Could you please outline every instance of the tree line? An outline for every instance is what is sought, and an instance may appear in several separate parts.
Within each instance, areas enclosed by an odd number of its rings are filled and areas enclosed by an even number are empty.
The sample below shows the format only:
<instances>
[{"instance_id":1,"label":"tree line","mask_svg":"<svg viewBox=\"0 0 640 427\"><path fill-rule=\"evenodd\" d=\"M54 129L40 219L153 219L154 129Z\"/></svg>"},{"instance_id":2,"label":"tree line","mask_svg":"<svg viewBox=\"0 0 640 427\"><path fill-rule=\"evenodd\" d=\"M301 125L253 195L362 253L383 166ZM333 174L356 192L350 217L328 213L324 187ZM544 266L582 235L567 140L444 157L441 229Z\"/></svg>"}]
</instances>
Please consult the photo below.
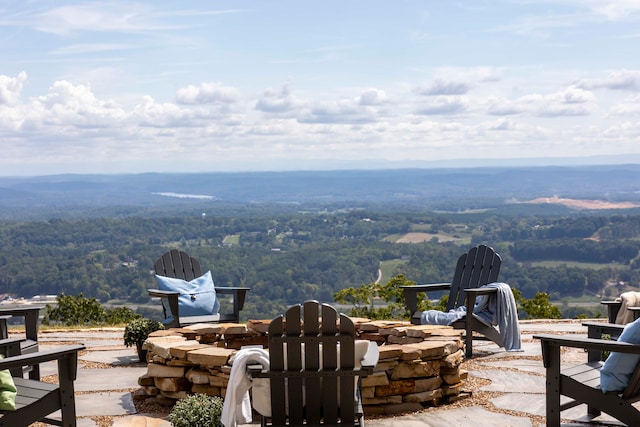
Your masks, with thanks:
<instances>
[{"instance_id":1,"label":"tree line","mask_svg":"<svg viewBox=\"0 0 640 427\"><path fill-rule=\"evenodd\" d=\"M150 304L147 289L155 286L152 270L154 261L170 248L182 249L199 259L204 270L211 269L216 286L247 286L251 288L243 316L267 318L281 312L287 305L311 298L331 303L336 291L376 281L381 261L400 260L392 273L419 283L445 282L451 279L457 257L471 245L484 243L494 247L503 257L500 279L520 291L525 298L533 298L537 292L545 292L556 298L601 292L612 282L640 288L639 250L640 216L618 214L609 216L581 215L573 218L545 216L499 215L492 212L473 214L396 213L354 209L327 210L310 212L253 211L249 208L241 215L208 215L67 219L52 219L48 221L0 221L0 287L3 293L24 297L47 294L84 295L104 303L139 305ZM389 238L418 228L436 233L468 228L469 240L463 243L442 242L435 238L419 243L398 243ZM568 262L554 266L533 265L540 260ZM571 265L571 262L603 263L597 268ZM229 236L236 236L233 244L227 244Z\"/></svg>"}]
</instances>

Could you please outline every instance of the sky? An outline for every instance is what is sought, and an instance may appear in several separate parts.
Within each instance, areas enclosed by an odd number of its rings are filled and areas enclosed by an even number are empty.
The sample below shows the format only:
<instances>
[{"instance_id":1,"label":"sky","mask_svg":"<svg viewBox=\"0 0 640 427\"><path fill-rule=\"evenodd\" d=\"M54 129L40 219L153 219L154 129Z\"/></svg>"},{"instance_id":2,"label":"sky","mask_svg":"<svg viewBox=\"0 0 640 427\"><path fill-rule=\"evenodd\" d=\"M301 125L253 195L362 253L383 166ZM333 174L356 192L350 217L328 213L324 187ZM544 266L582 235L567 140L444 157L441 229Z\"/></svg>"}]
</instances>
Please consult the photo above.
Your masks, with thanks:
<instances>
[{"instance_id":1,"label":"sky","mask_svg":"<svg viewBox=\"0 0 640 427\"><path fill-rule=\"evenodd\" d=\"M640 0L423 0L223 1L163 0L123 1L3 0L0 6L0 175L10 176L89 173L194 172L460 166L527 164L640 162Z\"/></svg>"}]
</instances>

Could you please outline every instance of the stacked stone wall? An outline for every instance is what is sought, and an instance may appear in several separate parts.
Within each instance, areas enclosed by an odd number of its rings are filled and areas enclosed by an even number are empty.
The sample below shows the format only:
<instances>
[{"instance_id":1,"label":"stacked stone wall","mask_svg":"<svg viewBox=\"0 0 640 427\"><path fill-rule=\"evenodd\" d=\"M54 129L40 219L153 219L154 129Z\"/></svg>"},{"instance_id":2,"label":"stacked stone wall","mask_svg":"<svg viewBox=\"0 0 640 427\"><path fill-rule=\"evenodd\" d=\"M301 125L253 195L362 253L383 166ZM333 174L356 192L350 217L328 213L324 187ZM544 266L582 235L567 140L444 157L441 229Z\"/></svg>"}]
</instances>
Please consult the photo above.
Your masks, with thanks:
<instances>
[{"instance_id":1,"label":"stacked stone wall","mask_svg":"<svg viewBox=\"0 0 640 427\"><path fill-rule=\"evenodd\" d=\"M360 339L366 339L377 343L380 354L379 360L372 374L362 379L362 394L365 414L383 415L419 410L428 405L436 405L457 399L465 395L461 390L467 373L460 369L464 356L461 331L441 326L416 326L405 322L383 321L370 321L366 319L353 319ZM192 393L203 393L214 396L225 397L235 353L244 345L260 345L266 348L268 321L250 321L246 324L194 325L187 328L173 329L154 332L145 343L148 366L147 373L138 379L142 389L135 397L144 398L156 396L172 399L180 399Z\"/></svg>"}]
</instances>

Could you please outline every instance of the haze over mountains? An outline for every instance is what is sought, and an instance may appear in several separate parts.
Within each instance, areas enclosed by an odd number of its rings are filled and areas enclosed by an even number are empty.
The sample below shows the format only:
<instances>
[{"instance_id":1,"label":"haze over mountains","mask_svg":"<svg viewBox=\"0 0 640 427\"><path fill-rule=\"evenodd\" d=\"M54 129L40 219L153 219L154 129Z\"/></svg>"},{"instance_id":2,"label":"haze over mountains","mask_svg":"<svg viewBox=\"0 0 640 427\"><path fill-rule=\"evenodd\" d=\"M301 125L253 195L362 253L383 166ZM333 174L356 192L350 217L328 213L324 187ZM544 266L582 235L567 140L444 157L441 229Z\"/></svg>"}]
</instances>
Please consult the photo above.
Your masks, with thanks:
<instances>
[{"instance_id":1,"label":"haze over mountains","mask_svg":"<svg viewBox=\"0 0 640 427\"><path fill-rule=\"evenodd\" d=\"M197 204L202 205L264 203L312 204L361 203L416 205L428 209L449 208L454 200L456 209L493 207L512 202L552 196L615 201L640 201L640 165L621 165L559 166L535 167L486 167L478 168L310 171L175 174L153 173L125 175L59 175L32 177L0 177L0 208L5 210L11 208L96 208L108 206L135 206L153 208L177 203L182 205Z\"/></svg>"}]
</instances>

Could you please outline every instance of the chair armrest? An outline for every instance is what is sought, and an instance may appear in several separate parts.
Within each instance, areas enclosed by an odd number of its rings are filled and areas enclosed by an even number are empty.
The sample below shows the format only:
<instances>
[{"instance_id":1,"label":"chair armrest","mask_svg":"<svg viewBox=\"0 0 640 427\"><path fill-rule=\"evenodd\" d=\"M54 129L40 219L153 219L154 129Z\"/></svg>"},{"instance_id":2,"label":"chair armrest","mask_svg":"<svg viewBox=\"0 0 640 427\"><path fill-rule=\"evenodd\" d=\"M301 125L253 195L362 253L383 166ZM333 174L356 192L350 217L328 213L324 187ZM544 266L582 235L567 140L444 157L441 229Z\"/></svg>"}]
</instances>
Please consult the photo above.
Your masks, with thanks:
<instances>
[{"instance_id":1,"label":"chair armrest","mask_svg":"<svg viewBox=\"0 0 640 427\"><path fill-rule=\"evenodd\" d=\"M180 292L155 289L148 289L148 295L154 297L167 298L174 295L179 297L179 293Z\"/></svg>"},{"instance_id":2,"label":"chair armrest","mask_svg":"<svg viewBox=\"0 0 640 427\"><path fill-rule=\"evenodd\" d=\"M601 304L606 306L607 307L608 315L608 319L610 323L615 323L616 319L616 318L621 307L622 303L621 301L609 300L604 300L606 301L601 301Z\"/></svg>"},{"instance_id":3,"label":"chair armrest","mask_svg":"<svg viewBox=\"0 0 640 427\"><path fill-rule=\"evenodd\" d=\"M617 338L621 333L625 325L623 325L612 323L588 322L583 322L582 325L588 328L588 337L597 339L601 337L602 334L607 334L612 336L612 338Z\"/></svg>"},{"instance_id":4,"label":"chair armrest","mask_svg":"<svg viewBox=\"0 0 640 427\"><path fill-rule=\"evenodd\" d=\"M44 306L29 306L27 307L3 308L0 309L0 316L24 317L26 337L31 340L36 341L38 340L39 314L40 310L44 309Z\"/></svg>"},{"instance_id":5,"label":"chair armrest","mask_svg":"<svg viewBox=\"0 0 640 427\"><path fill-rule=\"evenodd\" d=\"M545 354L553 348L567 347L580 348L587 350L591 350L615 352L623 353L640 354L640 345L623 342L580 337L575 337L563 335L542 334L533 336L534 339L540 339L543 352L543 358L546 358Z\"/></svg>"},{"instance_id":6,"label":"chair armrest","mask_svg":"<svg viewBox=\"0 0 640 427\"><path fill-rule=\"evenodd\" d=\"M627 311L628 310L632 312L634 317L634 321L640 318L640 307L636 306L632 307L627 307Z\"/></svg>"},{"instance_id":7,"label":"chair armrest","mask_svg":"<svg viewBox=\"0 0 640 427\"><path fill-rule=\"evenodd\" d=\"M405 303L411 314L416 313L418 305L417 298L417 294L420 292L425 292L447 290L451 288L451 283L437 283L435 284L422 284L411 286L400 286L401 289L403 289L405 299Z\"/></svg>"},{"instance_id":8,"label":"chair armrest","mask_svg":"<svg viewBox=\"0 0 640 427\"><path fill-rule=\"evenodd\" d=\"M617 340L625 326L623 325L612 323L584 322L582 325L587 327L587 334L588 338L601 339L604 334L609 335L612 340ZM588 362L595 362L601 360L601 351L597 350L588 350Z\"/></svg>"},{"instance_id":9,"label":"chair armrest","mask_svg":"<svg viewBox=\"0 0 640 427\"><path fill-rule=\"evenodd\" d=\"M28 366L42 363L50 361L66 359L73 357L77 360L77 353L80 351L85 349L84 345L72 345L68 346L65 346L55 349L8 357L0 360L0 370L20 368L24 366ZM75 380L75 372L72 372L73 376Z\"/></svg>"},{"instance_id":10,"label":"chair armrest","mask_svg":"<svg viewBox=\"0 0 640 427\"><path fill-rule=\"evenodd\" d=\"M246 293L252 289L244 287L215 287L215 291L220 294L227 295L233 295L233 313L235 317L239 319L239 313L243 308L245 301Z\"/></svg>"},{"instance_id":11,"label":"chair armrest","mask_svg":"<svg viewBox=\"0 0 640 427\"><path fill-rule=\"evenodd\" d=\"M486 295L497 294L498 288L478 287L480 288L476 288L464 289L464 292L466 301L467 313L473 313L474 308L476 301L477 295Z\"/></svg>"},{"instance_id":12,"label":"chair armrest","mask_svg":"<svg viewBox=\"0 0 640 427\"><path fill-rule=\"evenodd\" d=\"M6 357L9 357L21 354L21 343L26 340L23 338L9 338L0 340L0 354Z\"/></svg>"},{"instance_id":13,"label":"chair armrest","mask_svg":"<svg viewBox=\"0 0 640 427\"><path fill-rule=\"evenodd\" d=\"M480 288L476 288L464 289L465 294L470 294L481 295L497 293L498 289L496 288L482 287L478 287Z\"/></svg>"}]
</instances>

